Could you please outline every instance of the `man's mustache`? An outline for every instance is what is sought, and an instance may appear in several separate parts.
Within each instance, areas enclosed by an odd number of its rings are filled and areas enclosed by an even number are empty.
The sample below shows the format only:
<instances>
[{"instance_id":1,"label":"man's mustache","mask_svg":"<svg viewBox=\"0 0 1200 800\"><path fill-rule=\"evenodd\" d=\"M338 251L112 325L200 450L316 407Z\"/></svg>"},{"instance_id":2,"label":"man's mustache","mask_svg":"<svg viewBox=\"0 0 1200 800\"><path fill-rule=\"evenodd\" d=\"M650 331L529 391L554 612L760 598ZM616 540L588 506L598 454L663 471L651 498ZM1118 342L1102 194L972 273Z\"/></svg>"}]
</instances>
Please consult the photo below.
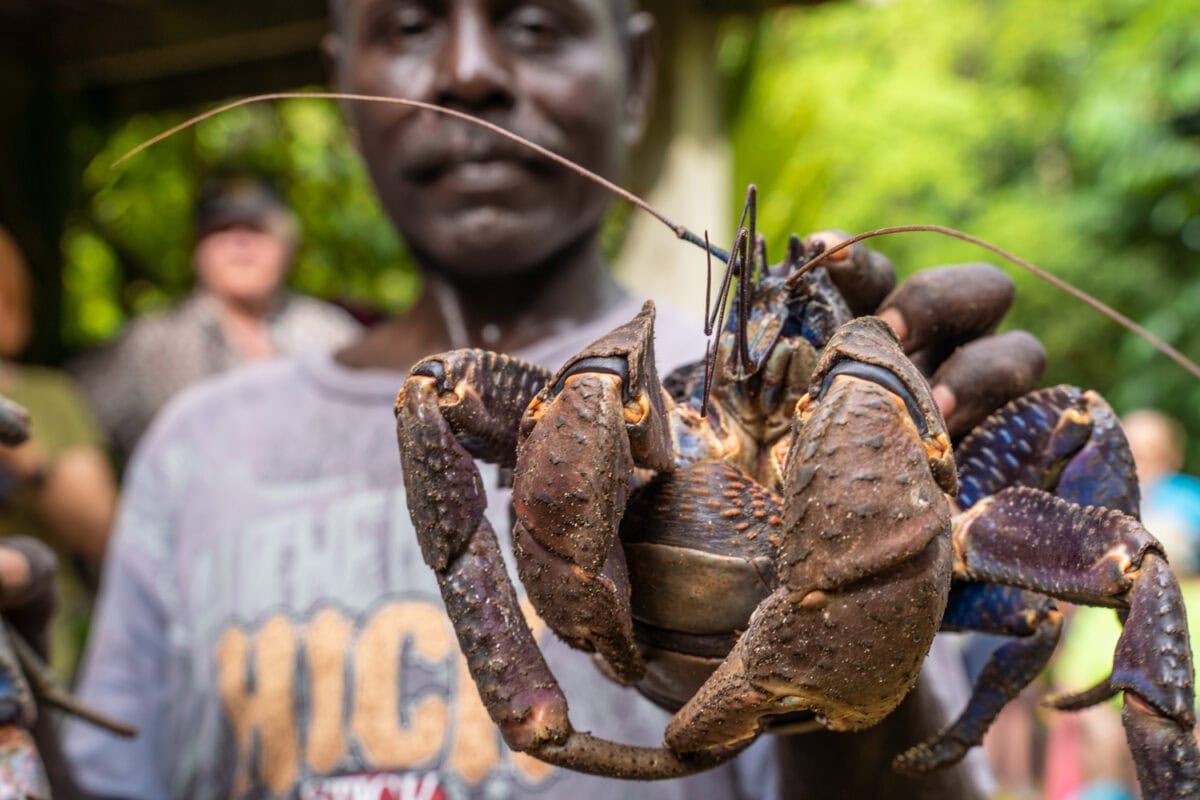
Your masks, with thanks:
<instances>
[{"instance_id":1,"label":"man's mustache","mask_svg":"<svg viewBox=\"0 0 1200 800\"><path fill-rule=\"evenodd\" d=\"M413 124L404 126L395 133L401 138L402 170L406 175L417 178L434 177L437 173L461 163L500 160L520 162L538 170L548 172L554 170L557 166L527 147L492 132L459 120L436 117L431 114ZM497 121L489 119L517 135L551 151L563 153L562 136L548 126L511 124L511 120Z\"/></svg>"}]
</instances>

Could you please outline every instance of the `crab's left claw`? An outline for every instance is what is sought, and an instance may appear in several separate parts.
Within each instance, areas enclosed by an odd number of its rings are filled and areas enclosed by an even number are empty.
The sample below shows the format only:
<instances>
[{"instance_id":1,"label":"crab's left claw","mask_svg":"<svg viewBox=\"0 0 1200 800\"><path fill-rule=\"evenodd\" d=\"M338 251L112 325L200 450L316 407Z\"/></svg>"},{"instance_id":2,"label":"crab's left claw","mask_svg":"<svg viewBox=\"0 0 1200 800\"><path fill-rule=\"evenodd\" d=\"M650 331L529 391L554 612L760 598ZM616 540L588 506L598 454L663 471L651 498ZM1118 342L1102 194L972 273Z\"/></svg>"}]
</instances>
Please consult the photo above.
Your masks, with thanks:
<instances>
[{"instance_id":1,"label":"crab's left claw","mask_svg":"<svg viewBox=\"0 0 1200 800\"><path fill-rule=\"evenodd\" d=\"M896 708L914 685L945 607L951 564L949 535L950 511L944 494L956 486L948 435L926 382L904 357L892 333L877 320L862 318L844 324L826 347L807 394L796 405L793 436L784 467L782 528L775 554L777 588L759 604L731 652L669 724L665 739L674 750L691 753L749 740L779 720L810 712L823 726L835 730L859 730L876 724Z\"/></svg>"},{"instance_id":2,"label":"crab's left claw","mask_svg":"<svg viewBox=\"0 0 1200 800\"><path fill-rule=\"evenodd\" d=\"M683 758L664 748L637 747L600 739L571 728L566 699L540 652L508 575L497 538L484 514L486 501L475 457L512 467L517 461L517 433L524 408L552 377L547 370L503 356L476 350L460 350L425 359L414 367L396 401L397 430L410 511L425 561L433 569L480 698L511 749L529 753L549 763L594 774L644 780L676 777L707 769L736 755L737 748L716 749L697 758ZM629 447L641 452L642 443L630 436ZM556 411L551 411L546 428L554 430ZM607 358L603 352L591 352L589 358Z\"/></svg>"}]
</instances>

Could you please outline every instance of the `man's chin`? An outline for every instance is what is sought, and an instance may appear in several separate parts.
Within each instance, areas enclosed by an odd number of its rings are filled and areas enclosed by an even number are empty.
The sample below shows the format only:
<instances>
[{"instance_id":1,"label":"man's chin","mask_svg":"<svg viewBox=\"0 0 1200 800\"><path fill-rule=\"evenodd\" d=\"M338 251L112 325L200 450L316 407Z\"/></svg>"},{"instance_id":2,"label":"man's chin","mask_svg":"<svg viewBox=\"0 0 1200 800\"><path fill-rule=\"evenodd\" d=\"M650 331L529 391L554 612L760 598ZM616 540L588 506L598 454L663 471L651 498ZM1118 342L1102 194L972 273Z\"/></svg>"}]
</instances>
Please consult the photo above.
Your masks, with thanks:
<instances>
[{"instance_id":1,"label":"man's chin","mask_svg":"<svg viewBox=\"0 0 1200 800\"><path fill-rule=\"evenodd\" d=\"M415 243L419 241L432 266L439 266L457 276L476 279L517 275L536 268L562 246L561 235L541 230L534 224L536 212L521 212L495 207L480 207L461 212L433 226L432 235L414 236L409 239Z\"/></svg>"}]
</instances>

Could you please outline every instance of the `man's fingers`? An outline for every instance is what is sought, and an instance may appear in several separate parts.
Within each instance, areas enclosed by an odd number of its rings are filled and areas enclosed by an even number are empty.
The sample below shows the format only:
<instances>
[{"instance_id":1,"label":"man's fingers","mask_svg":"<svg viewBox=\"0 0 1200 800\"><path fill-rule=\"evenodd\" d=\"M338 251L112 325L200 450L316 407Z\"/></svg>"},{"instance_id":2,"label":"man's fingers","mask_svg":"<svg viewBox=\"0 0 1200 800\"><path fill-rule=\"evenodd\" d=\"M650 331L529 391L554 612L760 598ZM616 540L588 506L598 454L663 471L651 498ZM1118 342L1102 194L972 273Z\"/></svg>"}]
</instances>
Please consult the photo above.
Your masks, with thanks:
<instances>
[{"instance_id":1,"label":"man's fingers","mask_svg":"<svg viewBox=\"0 0 1200 800\"><path fill-rule=\"evenodd\" d=\"M907 353L928 350L933 364L938 364L958 346L993 330L1011 305L1015 290L1012 280L1001 270L989 264L975 263L962 265L931 268L915 273L887 296L880 305L880 315L888 320L901 336L902 345Z\"/></svg>"},{"instance_id":2,"label":"man's fingers","mask_svg":"<svg viewBox=\"0 0 1200 800\"><path fill-rule=\"evenodd\" d=\"M17 536L0 539L0 605L4 617L25 639L44 660L48 654L48 625L57 605L55 585L57 562L52 550L42 542L28 537Z\"/></svg>"},{"instance_id":3,"label":"man's fingers","mask_svg":"<svg viewBox=\"0 0 1200 800\"><path fill-rule=\"evenodd\" d=\"M870 250L861 243L856 243L828 257L822 264L856 316L871 314L895 286L895 271L889 259L877 252ZM828 250L850 238L845 232L832 230L810 234L804 241L804 252L811 255Z\"/></svg>"},{"instance_id":4,"label":"man's fingers","mask_svg":"<svg viewBox=\"0 0 1200 800\"><path fill-rule=\"evenodd\" d=\"M955 437L964 434L1004 404L1034 389L1040 380L1046 365L1045 350L1033 335L1023 331L1011 331L999 335L982 338L961 347L937 370L930 381L935 397L945 416L950 436Z\"/></svg>"}]
</instances>

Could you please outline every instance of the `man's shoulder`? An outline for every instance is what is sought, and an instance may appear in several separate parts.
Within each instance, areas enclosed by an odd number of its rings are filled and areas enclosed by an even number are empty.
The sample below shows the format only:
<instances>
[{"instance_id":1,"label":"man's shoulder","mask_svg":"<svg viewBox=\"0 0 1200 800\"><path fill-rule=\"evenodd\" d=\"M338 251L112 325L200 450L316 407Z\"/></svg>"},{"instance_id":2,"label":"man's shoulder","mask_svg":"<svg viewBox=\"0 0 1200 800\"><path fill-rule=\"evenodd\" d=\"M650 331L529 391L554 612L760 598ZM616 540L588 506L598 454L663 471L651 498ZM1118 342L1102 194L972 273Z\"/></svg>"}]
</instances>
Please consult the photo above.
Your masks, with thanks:
<instances>
[{"instance_id":1,"label":"man's shoulder","mask_svg":"<svg viewBox=\"0 0 1200 800\"><path fill-rule=\"evenodd\" d=\"M337 304L311 296L289 291L284 297L284 302L281 312L281 321L289 325L306 326L317 325L338 330L352 336L361 331L362 326L351 313Z\"/></svg>"}]
</instances>

